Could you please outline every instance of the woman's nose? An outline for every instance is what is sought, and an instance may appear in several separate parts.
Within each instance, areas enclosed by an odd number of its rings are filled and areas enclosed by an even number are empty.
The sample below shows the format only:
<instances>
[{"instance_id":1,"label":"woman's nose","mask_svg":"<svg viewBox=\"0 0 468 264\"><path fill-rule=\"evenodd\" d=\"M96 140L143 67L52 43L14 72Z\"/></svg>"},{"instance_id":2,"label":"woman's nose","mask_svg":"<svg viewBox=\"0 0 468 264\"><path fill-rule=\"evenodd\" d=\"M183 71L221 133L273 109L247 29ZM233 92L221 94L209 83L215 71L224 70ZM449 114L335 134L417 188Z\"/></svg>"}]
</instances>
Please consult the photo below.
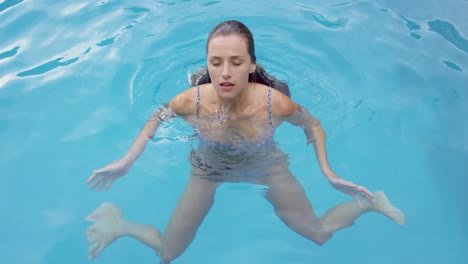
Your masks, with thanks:
<instances>
[{"instance_id":1,"label":"woman's nose","mask_svg":"<svg viewBox=\"0 0 468 264\"><path fill-rule=\"evenodd\" d=\"M231 69L229 65L229 64L226 63L223 67L222 76L222 78L227 79L231 77Z\"/></svg>"}]
</instances>

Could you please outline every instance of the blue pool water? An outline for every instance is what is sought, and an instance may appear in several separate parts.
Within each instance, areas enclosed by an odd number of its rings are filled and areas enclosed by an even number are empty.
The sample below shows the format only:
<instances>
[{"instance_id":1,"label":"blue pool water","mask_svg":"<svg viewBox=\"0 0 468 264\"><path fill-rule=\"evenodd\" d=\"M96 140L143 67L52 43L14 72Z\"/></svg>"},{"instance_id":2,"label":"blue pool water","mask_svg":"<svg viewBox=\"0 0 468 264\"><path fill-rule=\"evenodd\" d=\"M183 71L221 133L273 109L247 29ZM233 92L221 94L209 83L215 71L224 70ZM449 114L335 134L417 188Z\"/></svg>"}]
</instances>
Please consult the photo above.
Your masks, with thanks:
<instances>
[{"instance_id":1,"label":"blue pool water","mask_svg":"<svg viewBox=\"0 0 468 264\"><path fill-rule=\"evenodd\" d=\"M207 1L104 1L0 0L0 263L88 263L85 216L104 201L114 202L123 209L128 219L154 225L163 230L187 180L190 128L178 121L163 127L127 176L116 182L110 192L90 192L84 182L93 170L120 157L128 148L144 123L156 107L188 87L187 74L205 63L205 40L210 29L224 19L239 19L249 26L256 39L258 61L273 74L289 83L295 100L319 118L328 134L327 144L331 165L339 175L375 190L382 189L407 215L407 224L403 229L380 215L368 214L359 219L353 227L339 232L324 246L320 247L292 232L282 224L262 195L262 187L248 184L224 184L218 191L215 204L188 250L173 263L427 263L468 263L468 214L467 199L468 123L465 117L468 113L468 0L430 1L375 0L305 1ZM290 157L291 169L303 185L318 214L322 214L330 207L349 198L333 189L319 172L312 147L306 147L303 132L285 124L275 136ZM124 238L108 247L94 263L157 263L152 251L132 239Z\"/></svg>"}]
</instances>

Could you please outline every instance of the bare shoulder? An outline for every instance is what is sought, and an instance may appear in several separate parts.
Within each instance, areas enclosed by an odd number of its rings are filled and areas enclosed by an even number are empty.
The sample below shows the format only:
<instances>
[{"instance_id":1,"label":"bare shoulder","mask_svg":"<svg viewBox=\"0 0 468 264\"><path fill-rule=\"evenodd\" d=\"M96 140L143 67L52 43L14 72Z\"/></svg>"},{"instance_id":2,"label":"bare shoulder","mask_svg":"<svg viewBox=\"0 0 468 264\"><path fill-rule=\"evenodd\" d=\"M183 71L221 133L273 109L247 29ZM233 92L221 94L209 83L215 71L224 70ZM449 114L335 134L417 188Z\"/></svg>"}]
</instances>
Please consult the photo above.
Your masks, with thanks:
<instances>
[{"instance_id":1,"label":"bare shoulder","mask_svg":"<svg viewBox=\"0 0 468 264\"><path fill-rule=\"evenodd\" d=\"M272 113L275 115L285 117L292 115L293 113L297 111L298 107L298 105L292 100L290 98L279 91L275 89L272 89L272 99L271 97L272 103Z\"/></svg>"},{"instance_id":2,"label":"bare shoulder","mask_svg":"<svg viewBox=\"0 0 468 264\"><path fill-rule=\"evenodd\" d=\"M169 108L174 112L179 115L192 114L196 112L196 92L197 88L196 87L192 87L178 94L171 100L169 104Z\"/></svg>"}]
</instances>

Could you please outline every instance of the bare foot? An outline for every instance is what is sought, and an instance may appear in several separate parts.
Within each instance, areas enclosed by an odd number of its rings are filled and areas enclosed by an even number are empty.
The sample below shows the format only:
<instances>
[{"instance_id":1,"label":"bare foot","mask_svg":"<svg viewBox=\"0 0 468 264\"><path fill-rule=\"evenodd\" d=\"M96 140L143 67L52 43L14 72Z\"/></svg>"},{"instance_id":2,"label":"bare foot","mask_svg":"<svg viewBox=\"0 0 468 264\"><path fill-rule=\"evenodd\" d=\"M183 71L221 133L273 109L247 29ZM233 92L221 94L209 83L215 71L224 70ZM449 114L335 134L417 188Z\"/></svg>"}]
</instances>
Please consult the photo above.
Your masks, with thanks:
<instances>
[{"instance_id":1,"label":"bare foot","mask_svg":"<svg viewBox=\"0 0 468 264\"><path fill-rule=\"evenodd\" d=\"M86 221L96 222L88 228L86 232L87 237L88 241L91 245L88 252L88 259L94 259L99 256L102 251L117 238L124 235L124 231L125 221L122 216L122 210L111 203L102 203L99 207L94 210L91 214L86 217Z\"/></svg>"},{"instance_id":2,"label":"bare foot","mask_svg":"<svg viewBox=\"0 0 468 264\"><path fill-rule=\"evenodd\" d=\"M406 220L405 216L402 211L393 205L391 203L383 191L377 191L374 193L376 200L376 204L374 204L374 209L379 212L380 212L398 224L402 226L405 224Z\"/></svg>"}]
</instances>

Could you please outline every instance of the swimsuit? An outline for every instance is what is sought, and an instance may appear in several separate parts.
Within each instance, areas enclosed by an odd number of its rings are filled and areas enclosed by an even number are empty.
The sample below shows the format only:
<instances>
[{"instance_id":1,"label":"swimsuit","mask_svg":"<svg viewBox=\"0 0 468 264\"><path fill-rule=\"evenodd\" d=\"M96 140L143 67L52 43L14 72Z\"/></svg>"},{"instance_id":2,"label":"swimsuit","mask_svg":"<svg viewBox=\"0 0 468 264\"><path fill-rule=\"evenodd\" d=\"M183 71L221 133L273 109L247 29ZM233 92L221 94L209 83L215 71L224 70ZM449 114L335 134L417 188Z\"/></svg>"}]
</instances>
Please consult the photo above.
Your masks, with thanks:
<instances>
[{"instance_id":1,"label":"swimsuit","mask_svg":"<svg viewBox=\"0 0 468 264\"><path fill-rule=\"evenodd\" d=\"M196 149L192 146L192 150L189 159L194 169L195 175L208 178L215 181L248 181L258 177L266 176L272 173L272 169L273 165L283 164L288 167L287 159L287 155L278 149L276 144L273 139L274 126L272 122L271 99L271 87L269 87L268 94L268 118L269 134L262 142L254 143L250 142L235 129L225 128L224 135L227 141L215 141L209 140L201 133L199 128L200 116L200 88L197 86L196 117L194 127L198 141L198 145ZM215 122L215 119L205 120L211 122Z\"/></svg>"}]
</instances>

